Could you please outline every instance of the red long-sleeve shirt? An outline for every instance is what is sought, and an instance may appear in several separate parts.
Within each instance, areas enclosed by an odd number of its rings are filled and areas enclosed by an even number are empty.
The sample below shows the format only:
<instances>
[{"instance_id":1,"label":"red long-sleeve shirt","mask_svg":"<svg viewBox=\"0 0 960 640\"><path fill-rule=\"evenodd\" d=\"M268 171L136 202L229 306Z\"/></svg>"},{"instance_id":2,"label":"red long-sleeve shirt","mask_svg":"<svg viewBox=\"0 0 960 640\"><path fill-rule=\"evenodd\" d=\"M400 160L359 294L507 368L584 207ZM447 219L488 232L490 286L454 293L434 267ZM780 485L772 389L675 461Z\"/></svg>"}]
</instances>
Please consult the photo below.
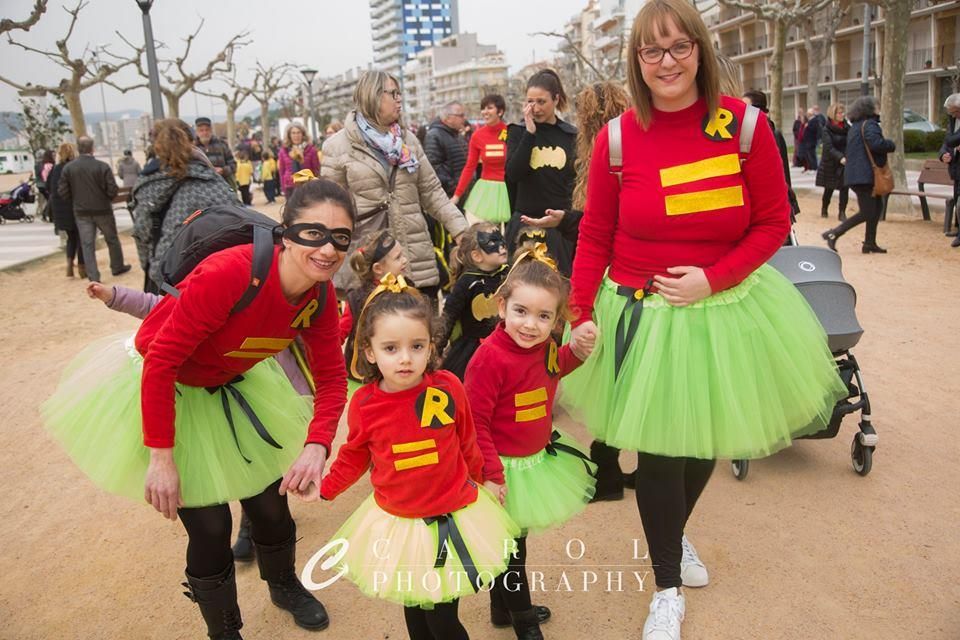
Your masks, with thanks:
<instances>
[{"instance_id":1,"label":"red long-sleeve shirt","mask_svg":"<svg viewBox=\"0 0 960 640\"><path fill-rule=\"evenodd\" d=\"M739 155L739 132L746 106L741 100L722 95L720 105L725 112L719 126L705 125L706 105L703 98L687 109L675 112L654 111L649 130L643 131L632 109L622 115L623 162L622 187L609 169L607 126L601 129L596 139L590 167L586 202L573 269L571 303L580 314L575 325L591 319L594 299L606 269L616 283L640 289L654 275L670 276L665 269L677 266L702 267L714 293L735 286L772 256L788 236L790 208L779 156L772 133L762 120L757 123L749 155ZM737 126L724 125L727 115L731 115Z\"/></svg>"},{"instance_id":2,"label":"red long-sleeve shirt","mask_svg":"<svg viewBox=\"0 0 960 640\"><path fill-rule=\"evenodd\" d=\"M143 421L144 443L147 447L168 448L174 446L175 400L175 382L198 387L210 387L225 384L263 360L283 350L299 332L303 340L316 388L314 413L305 442L322 444L329 450L346 401L346 374L339 341L337 301L332 284L320 285L309 290L296 305L290 304L282 293L278 269L278 246L269 275L250 306L234 314L229 313L248 286L252 259L252 245L242 245L215 253L203 260L179 286L180 298L167 296L147 315L136 336L136 348L144 357L141 398ZM322 309L318 302L319 286L327 286L326 302Z\"/></svg>"},{"instance_id":3,"label":"red long-sleeve shirt","mask_svg":"<svg viewBox=\"0 0 960 640\"><path fill-rule=\"evenodd\" d=\"M506 158L506 143L505 138L506 124L501 121L497 126L483 125L471 137L468 149L468 158L461 175L454 194L459 197L463 195L470 183L475 173L478 161L482 163L481 179L486 180L504 182Z\"/></svg>"},{"instance_id":4,"label":"red long-sleeve shirt","mask_svg":"<svg viewBox=\"0 0 960 640\"><path fill-rule=\"evenodd\" d=\"M483 459L477 445L471 410L461 383L454 375L445 370L425 374L421 384L405 391L390 393L381 390L378 383L367 384L354 392L348 412L349 435L321 484L321 496L326 499L333 499L352 485L370 468L375 501L384 511L400 517L421 518L450 513L473 503L477 497L477 483L482 482Z\"/></svg>"},{"instance_id":5,"label":"red long-sleeve shirt","mask_svg":"<svg viewBox=\"0 0 960 640\"><path fill-rule=\"evenodd\" d=\"M567 345L558 348L552 339L535 347L527 349L520 346L508 335L501 322L491 335L483 341L468 365L465 376L465 386L472 410L477 432L477 441L483 456L484 463L483 472L484 478L502 484L504 479L500 455L515 457L529 456L543 449L549 442L553 430L552 409L559 380L582 364Z\"/></svg>"}]
</instances>

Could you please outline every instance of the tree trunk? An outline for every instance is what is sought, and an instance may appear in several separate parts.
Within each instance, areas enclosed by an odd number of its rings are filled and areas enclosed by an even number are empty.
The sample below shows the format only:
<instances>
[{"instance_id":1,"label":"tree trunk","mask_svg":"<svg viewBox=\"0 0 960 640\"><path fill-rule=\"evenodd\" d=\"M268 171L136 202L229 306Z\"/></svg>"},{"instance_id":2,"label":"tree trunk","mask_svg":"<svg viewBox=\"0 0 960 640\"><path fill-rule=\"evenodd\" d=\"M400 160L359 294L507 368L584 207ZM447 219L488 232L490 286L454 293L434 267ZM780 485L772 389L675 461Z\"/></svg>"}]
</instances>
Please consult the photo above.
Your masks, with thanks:
<instances>
[{"instance_id":1,"label":"tree trunk","mask_svg":"<svg viewBox=\"0 0 960 640\"><path fill-rule=\"evenodd\" d=\"M167 110L168 112L166 117L171 118L180 118L179 107L180 97L166 92L165 95L167 102Z\"/></svg>"},{"instance_id":2,"label":"tree trunk","mask_svg":"<svg viewBox=\"0 0 960 640\"><path fill-rule=\"evenodd\" d=\"M270 140L269 123L269 101L260 101L260 115L262 134L261 132L263 148L268 148Z\"/></svg>"},{"instance_id":3,"label":"tree trunk","mask_svg":"<svg viewBox=\"0 0 960 640\"><path fill-rule=\"evenodd\" d=\"M226 129L227 143L232 149L236 141L235 105L228 101L225 101L226 107Z\"/></svg>"},{"instance_id":4,"label":"tree trunk","mask_svg":"<svg viewBox=\"0 0 960 640\"><path fill-rule=\"evenodd\" d=\"M807 106L810 107L819 103L818 97L819 89L819 71L824 57L823 52L829 48L819 43L814 43L806 38L805 43L808 64L807 69Z\"/></svg>"},{"instance_id":5,"label":"tree trunk","mask_svg":"<svg viewBox=\"0 0 960 640\"><path fill-rule=\"evenodd\" d=\"M907 37L912 4L896 0L889 0L885 3L884 56L882 68L883 89L880 102L880 110L884 135L896 142L897 152L888 155L897 189L906 188L906 181L903 151L903 96L905 88L905 81L907 50ZM908 211L910 207L908 198L904 197L905 203L895 202L899 210Z\"/></svg>"},{"instance_id":6,"label":"tree trunk","mask_svg":"<svg viewBox=\"0 0 960 640\"><path fill-rule=\"evenodd\" d=\"M71 119L71 124L74 134L77 138L87 135L85 122L85 118L81 102L79 92L67 89L63 89L63 96L69 111Z\"/></svg>"},{"instance_id":7,"label":"tree trunk","mask_svg":"<svg viewBox=\"0 0 960 640\"><path fill-rule=\"evenodd\" d=\"M782 118L783 82L783 73L787 25L786 21L777 18L774 22L774 30L773 49L770 62L770 76L771 80L770 91L770 109L771 117L776 126L782 129L784 125Z\"/></svg>"}]
</instances>

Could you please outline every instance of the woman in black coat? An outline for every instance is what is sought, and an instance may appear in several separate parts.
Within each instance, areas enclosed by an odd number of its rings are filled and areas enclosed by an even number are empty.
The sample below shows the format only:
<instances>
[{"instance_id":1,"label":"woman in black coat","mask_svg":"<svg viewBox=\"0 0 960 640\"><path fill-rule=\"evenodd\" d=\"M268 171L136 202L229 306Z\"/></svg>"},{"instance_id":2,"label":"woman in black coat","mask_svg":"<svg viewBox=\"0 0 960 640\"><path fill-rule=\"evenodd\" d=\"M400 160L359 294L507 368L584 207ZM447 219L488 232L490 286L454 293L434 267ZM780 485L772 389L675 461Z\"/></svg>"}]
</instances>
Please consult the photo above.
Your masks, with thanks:
<instances>
[{"instance_id":1,"label":"woman in black coat","mask_svg":"<svg viewBox=\"0 0 960 640\"><path fill-rule=\"evenodd\" d=\"M65 142L58 148L58 156L59 162L55 164L47 178L47 188L50 195L50 206L56 232L62 231L66 236L66 244L65 249L67 261L66 277L74 277L73 260L77 259L80 278L86 278L86 274L78 231L74 214L72 200L66 199L59 195L58 188L59 180L66 163L76 158L77 154L75 147L70 142Z\"/></svg>"},{"instance_id":2,"label":"woman in black coat","mask_svg":"<svg viewBox=\"0 0 960 640\"><path fill-rule=\"evenodd\" d=\"M822 237L826 240L829 247L835 251L837 240L848 231L861 223L866 222L865 238L862 249L862 253L887 253L887 251L876 244L876 237L883 199L872 195L874 180L872 166L866 150L868 146L876 166L885 166L888 160L886 155L896 150L894 141L884 138L880 127L877 100L871 96L857 98L848 113L851 123L847 140L844 184L853 189L857 197L860 211L836 227L825 232Z\"/></svg>"},{"instance_id":3,"label":"woman in black coat","mask_svg":"<svg viewBox=\"0 0 960 640\"><path fill-rule=\"evenodd\" d=\"M845 105L834 103L827 110L827 122L821 131L822 151L821 161L816 177L816 185L824 188L822 199L821 217L827 218L829 205L834 190L839 189L839 221L846 220L846 209L848 201L848 187L844 185L844 170L848 131L850 126L845 119Z\"/></svg>"}]
</instances>

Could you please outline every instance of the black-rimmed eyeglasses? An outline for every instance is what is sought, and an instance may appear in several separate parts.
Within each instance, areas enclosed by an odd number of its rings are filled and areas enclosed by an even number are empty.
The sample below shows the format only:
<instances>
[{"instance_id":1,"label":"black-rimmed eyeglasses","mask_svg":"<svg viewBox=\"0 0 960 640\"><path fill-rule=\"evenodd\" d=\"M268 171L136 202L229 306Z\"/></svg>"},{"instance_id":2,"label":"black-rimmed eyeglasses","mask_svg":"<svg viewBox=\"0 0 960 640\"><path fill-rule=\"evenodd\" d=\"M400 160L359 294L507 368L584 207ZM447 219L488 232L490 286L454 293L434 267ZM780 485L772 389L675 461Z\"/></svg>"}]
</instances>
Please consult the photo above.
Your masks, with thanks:
<instances>
[{"instance_id":1,"label":"black-rimmed eyeglasses","mask_svg":"<svg viewBox=\"0 0 960 640\"><path fill-rule=\"evenodd\" d=\"M672 58L676 61L682 60L687 58L692 54L696 42L691 40L684 40L675 43L666 49L656 46L644 47L638 48L639 56L643 62L649 64L657 64L661 62L665 54L669 51Z\"/></svg>"},{"instance_id":2,"label":"black-rimmed eyeglasses","mask_svg":"<svg viewBox=\"0 0 960 640\"><path fill-rule=\"evenodd\" d=\"M383 90L382 93L386 95L390 95L394 100L399 100L403 93L397 89L392 90Z\"/></svg>"}]
</instances>

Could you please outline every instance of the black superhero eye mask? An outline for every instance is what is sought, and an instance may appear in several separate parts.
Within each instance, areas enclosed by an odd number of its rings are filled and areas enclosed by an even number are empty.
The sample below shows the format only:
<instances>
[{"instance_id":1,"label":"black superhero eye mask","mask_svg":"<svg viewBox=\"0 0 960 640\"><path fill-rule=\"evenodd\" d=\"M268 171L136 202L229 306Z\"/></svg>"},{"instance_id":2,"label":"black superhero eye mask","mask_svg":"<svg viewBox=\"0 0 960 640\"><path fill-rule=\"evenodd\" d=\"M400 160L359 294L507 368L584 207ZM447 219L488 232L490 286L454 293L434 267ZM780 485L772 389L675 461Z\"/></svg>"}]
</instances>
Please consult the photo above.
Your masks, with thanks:
<instances>
[{"instance_id":1,"label":"black superhero eye mask","mask_svg":"<svg viewBox=\"0 0 960 640\"><path fill-rule=\"evenodd\" d=\"M347 251L350 245L352 237L352 231L347 228L339 228L329 229L320 223L298 223L284 229L283 237L300 245L312 247L321 247L330 242L338 251Z\"/></svg>"},{"instance_id":2,"label":"black superhero eye mask","mask_svg":"<svg viewBox=\"0 0 960 640\"><path fill-rule=\"evenodd\" d=\"M505 247L505 241L499 229L488 232L477 232L477 243L482 252L489 254L495 254Z\"/></svg>"}]
</instances>

